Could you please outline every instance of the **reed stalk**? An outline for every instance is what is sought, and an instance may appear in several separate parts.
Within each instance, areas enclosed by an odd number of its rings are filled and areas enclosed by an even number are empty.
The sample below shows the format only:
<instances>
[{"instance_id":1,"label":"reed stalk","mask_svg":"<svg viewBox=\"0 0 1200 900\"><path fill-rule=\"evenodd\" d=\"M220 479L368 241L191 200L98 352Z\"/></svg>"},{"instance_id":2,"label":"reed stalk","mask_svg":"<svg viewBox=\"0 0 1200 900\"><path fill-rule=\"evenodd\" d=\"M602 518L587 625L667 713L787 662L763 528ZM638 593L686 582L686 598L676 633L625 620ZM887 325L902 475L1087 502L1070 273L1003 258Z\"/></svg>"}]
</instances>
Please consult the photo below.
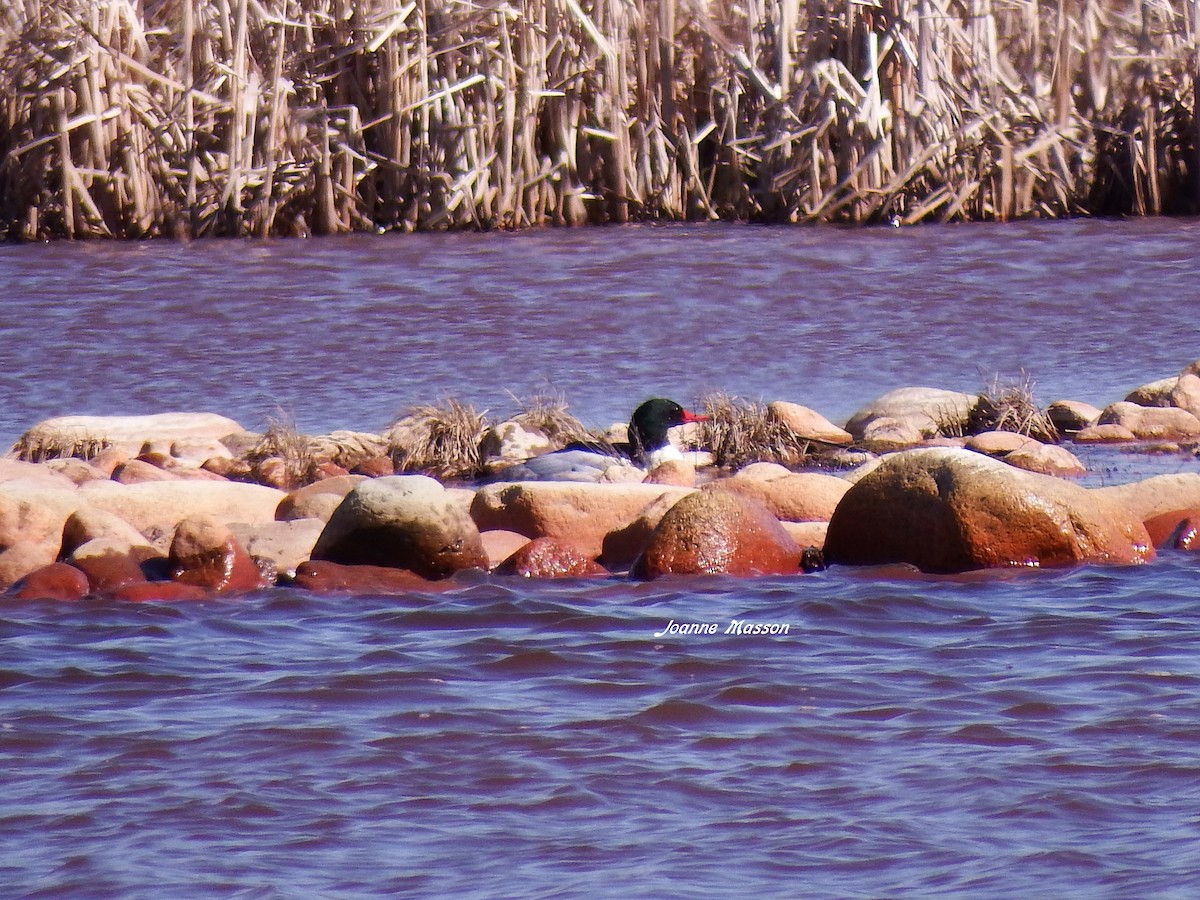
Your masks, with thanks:
<instances>
[{"instance_id":1,"label":"reed stalk","mask_svg":"<svg viewBox=\"0 0 1200 900\"><path fill-rule=\"evenodd\" d=\"M854 0L732 0L146 0L10 0L0 13L0 231L13 238L185 235L284 235L362 230L473 229L652 220L904 222L1107 214L1191 213L1200 210L1197 98L1200 88L1200 12L1165 0Z\"/></svg>"}]
</instances>

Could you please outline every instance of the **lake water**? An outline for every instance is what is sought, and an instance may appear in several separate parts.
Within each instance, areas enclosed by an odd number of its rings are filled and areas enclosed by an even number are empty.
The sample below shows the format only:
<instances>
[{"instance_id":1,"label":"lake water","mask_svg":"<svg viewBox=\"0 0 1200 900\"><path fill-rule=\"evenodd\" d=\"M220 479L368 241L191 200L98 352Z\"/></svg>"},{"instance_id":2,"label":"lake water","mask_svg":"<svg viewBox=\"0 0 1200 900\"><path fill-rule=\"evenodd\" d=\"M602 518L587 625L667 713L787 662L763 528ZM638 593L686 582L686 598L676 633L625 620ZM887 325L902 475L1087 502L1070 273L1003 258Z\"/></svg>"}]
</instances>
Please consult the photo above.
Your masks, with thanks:
<instances>
[{"instance_id":1,"label":"lake water","mask_svg":"<svg viewBox=\"0 0 1200 900\"><path fill-rule=\"evenodd\" d=\"M471 574L446 591L398 596L319 596L288 588L196 604L32 603L0 606L0 870L8 897L593 897L1194 896L1200 865L1200 570L1194 555L1166 552L1152 566L923 578L896 571L834 569L797 578L531 582ZM1200 223L1150 220L866 229L667 226L477 235L358 237L310 241L0 246L5 301L0 317L0 442L51 415L213 410L257 429L282 410L306 430L381 429L409 404L453 396L502 413L535 392L556 391L591 425L624 419L639 400L658 393L688 401L710 390L804 403L839 421L885 390L915 384L976 391L995 374L1029 373L1043 402L1068 396L1101 406L1200 357L1196 325ZM1192 456L1126 458L1120 477L1200 469ZM733 619L788 625L786 635L724 634ZM657 636L670 621L717 624L716 635Z\"/></svg>"}]
</instances>

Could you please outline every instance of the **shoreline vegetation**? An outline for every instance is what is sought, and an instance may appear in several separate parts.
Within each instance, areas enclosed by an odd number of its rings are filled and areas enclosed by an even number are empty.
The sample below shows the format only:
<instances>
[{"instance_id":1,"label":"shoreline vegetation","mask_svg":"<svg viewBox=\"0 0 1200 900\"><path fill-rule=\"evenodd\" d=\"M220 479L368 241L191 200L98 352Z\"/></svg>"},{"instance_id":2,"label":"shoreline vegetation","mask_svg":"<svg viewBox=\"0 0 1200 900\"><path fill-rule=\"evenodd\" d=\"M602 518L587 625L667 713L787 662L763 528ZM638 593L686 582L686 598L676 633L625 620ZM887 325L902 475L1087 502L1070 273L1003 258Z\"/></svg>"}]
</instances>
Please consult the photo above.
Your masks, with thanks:
<instances>
[{"instance_id":1,"label":"shoreline vegetation","mask_svg":"<svg viewBox=\"0 0 1200 900\"><path fill-rule=\"evenodd\" d=\"M1200 86L1200 14L1192 5L1120 0L856 0L839 4L793 0L495 0L11 0L0 12L0 233L9 239L276 236L402 230L495 229L650 221L902 223L1105 215L1194 214L1200 207L1196 96Z\"/></svg>"}]
</instances>

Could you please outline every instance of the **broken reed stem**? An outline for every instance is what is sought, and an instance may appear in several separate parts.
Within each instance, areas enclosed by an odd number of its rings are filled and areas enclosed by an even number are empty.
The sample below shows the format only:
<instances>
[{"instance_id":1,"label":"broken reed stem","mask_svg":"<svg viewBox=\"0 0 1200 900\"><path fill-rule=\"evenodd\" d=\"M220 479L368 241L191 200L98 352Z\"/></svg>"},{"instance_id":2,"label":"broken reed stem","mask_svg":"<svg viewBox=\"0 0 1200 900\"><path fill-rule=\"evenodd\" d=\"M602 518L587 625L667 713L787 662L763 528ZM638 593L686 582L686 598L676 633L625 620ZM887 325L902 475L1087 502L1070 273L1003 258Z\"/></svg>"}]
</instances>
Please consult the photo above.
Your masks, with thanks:
<instances>
[{"instance_id":1,"label":"broken reed stem","mask_svg":"<svg viewBox=\"0 0 1200 900\"><path fill-rule=\"evenodd\" d=\"M0 18L0 233L17 238L170 235L288 235L351 230L501 228L639 220L906 221L1200 211L1196 85L1200 83L1200 28L1165 3L1091 0L1080 10L1065 1L881 0L880 4L801 4L796 0L741 0L718 5L679 0L502 0L487 4L433 0L55 0L13 0Z\"/></svg>"}]
</instances>

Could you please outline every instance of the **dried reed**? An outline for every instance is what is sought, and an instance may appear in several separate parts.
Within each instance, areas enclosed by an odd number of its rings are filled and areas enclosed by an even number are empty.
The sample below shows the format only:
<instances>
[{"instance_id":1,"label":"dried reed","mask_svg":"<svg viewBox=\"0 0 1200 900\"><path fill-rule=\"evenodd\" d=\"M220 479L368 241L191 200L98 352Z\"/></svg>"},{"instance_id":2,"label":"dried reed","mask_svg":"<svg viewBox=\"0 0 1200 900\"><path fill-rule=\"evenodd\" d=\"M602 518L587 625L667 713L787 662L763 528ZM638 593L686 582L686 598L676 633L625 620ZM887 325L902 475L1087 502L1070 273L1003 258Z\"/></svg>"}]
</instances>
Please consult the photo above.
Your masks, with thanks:
<instances>
[{"instance_id":1,"label":"dried reed","mask_svg":"<svg viewBox=\"0 0 1200 900\"><path fill-rule=\"evenodd\" d=\"M551 442L559 447L563 447L573 442L594 440L595 436L591 432L579 419L569 412L569 403L560 395L549 395L537 394L527 399L518 401L522 410L512 419L525 428L537 431L546 436Z\"/></svg>"},{"instance_id":2,"label":"dried reed","mask_svg":"<svg viewBox=\"0 0 1200 900\"><path fill-rule=\"evenodd\" d=\"M980 395L968 418L967 433L974 434L986 431L1011 431L1045 442L1053 443L1059 440L1059 433L1048 413L1036 403L1034 395L1035 381L1023 371L1017 379L1006 379L996 374Z\"/></svg>"},{"instance_id":3,"label":"dried reed","mask_svg":"<svg viewBox=\"0 0 1200 900\"><path fill-rule=\"evenodd\" d=\"M722 468L736 469L753 462L774 462L787 466L799 466L809 461L809 442L797 436L775 417L768 415L766 404L717 392L700 399L699 405L709 418L703 427L704 442L713 454L715 465Z\"/></svg>"},{"instance_id":4,"label":"dried reed","mask_svg":"<svg viewBox=\"0 0 1200 900\"><path fill-rule=\"evenodd\" d=\"M483 469L481 442L489 426L485 413L479 413L471 406L452 398L441 403L417 405L412 407L382 435L388 443L388 450L397 471L427 474L438 478L467 479L476 477Z\"/></svg>"},{"instance_id":5,"label":"dried reed","mask_svg":"<svg viewBox=\"0 0 1200 900\"><path fill-rule=\"evenodd\" d=\"M786 0L488 0L8 0L0 15L0 230L11 237L296 234L388 229L496 228L656 219L873 222L1197 211L1200 192L1196 105L1200 37L1191 8L1156 0L1011 0L875 0L834 5Z\"/></svg>"}]
</instances>

